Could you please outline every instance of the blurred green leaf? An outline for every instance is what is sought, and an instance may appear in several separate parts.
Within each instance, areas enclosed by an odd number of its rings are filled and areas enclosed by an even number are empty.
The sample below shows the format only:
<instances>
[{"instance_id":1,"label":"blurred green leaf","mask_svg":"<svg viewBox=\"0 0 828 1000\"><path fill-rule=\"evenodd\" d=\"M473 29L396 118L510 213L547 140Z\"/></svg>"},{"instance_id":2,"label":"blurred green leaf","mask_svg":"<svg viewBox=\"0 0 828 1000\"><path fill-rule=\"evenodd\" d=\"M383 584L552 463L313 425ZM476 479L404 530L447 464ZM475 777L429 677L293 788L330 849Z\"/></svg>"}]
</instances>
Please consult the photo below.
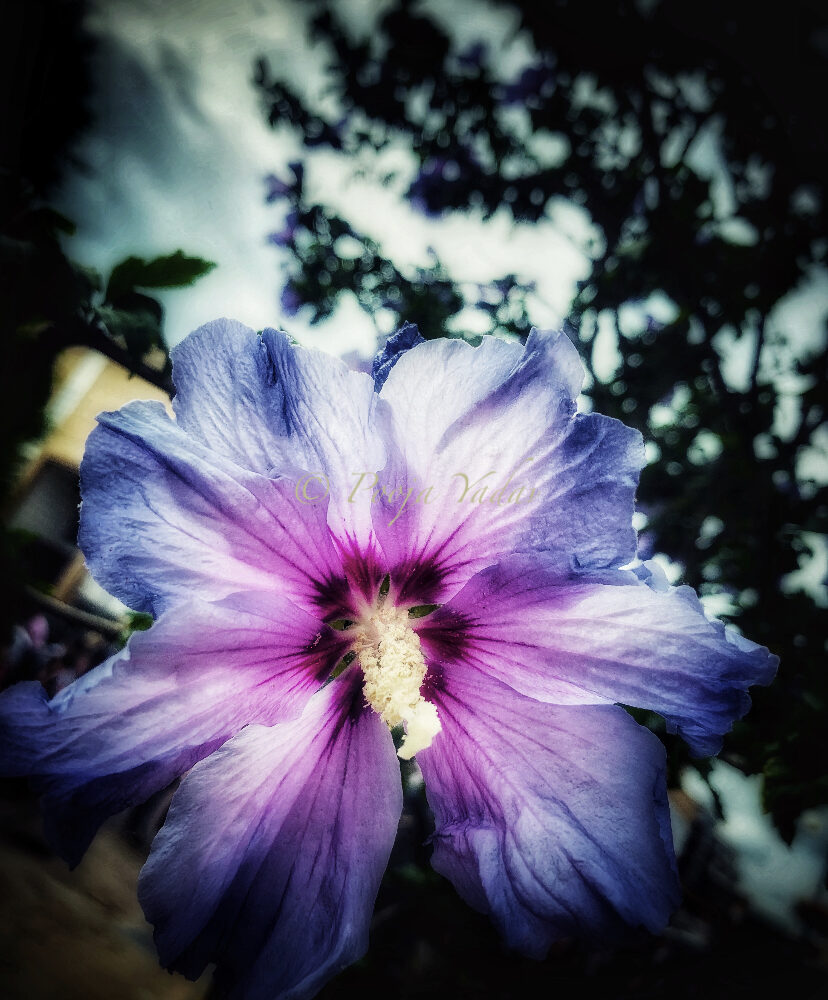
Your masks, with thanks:
<instances>
[{"instance_id":1,"label":"blurred green leaf","mask_svg":"<svg viewBox=\"0 0 828 1000\"><path fill-rule=\"evenodd\" d=\"M164 348L164 344L161 331L161 318L154 309L148 307L136 310L121 309L105 306L97 310L99 316L111 336L122 340L132 358L137 361L144 357L154 347Z\"/></svg>"},{"instance_id":2,"label":"blurred green leaf","mask_svg":"<svg viewBox=\"0 0 828 1000\"><path fill-rule=\"evenodd\" d=\"M53 233L62 233L66 235L73 235L76 231L76 224L60 212L49 206L40 206L32 211L32 216L38 219L42 225L45 231Z\"/></svg>"},{"instance_id":3,"label":"blurred green leaf","mask_svg":"<svg viewBox=\"0 0 828 1000\"><path fill-rule=\"evenodd\" d=\"M118 264L111 273L106 292L106 300L113 303L121 296L138 288L171 288L188 286L214 269L215 263L196 257L187 256L183 251L177 250L172 254L148 260L134 256L130 256Z\"/></svg>"}]
</instances>

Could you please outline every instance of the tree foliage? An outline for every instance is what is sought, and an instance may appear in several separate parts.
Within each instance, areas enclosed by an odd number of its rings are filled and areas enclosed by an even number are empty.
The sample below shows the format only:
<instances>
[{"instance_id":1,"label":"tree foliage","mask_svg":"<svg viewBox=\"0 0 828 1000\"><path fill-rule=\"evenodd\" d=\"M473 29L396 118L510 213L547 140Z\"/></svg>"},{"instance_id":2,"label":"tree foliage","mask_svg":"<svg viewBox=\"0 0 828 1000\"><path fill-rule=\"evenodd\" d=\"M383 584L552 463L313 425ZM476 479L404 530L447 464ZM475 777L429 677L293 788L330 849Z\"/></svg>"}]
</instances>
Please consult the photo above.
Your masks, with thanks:
<instances>
[{"instance_id":1,"label":"tree foliage","mask_svg":"<svg viewBox=\"0 0 828 1000\"><path fill-rule=\"evenodd\" d=\"M650 444L638 498L646 520L643 551L662 551L682 565L684 581L728 606L727 619L780 655L783 665L772 689L756 692L754 709L726 741L725 757L749 772L764 772L767 804L784 836L791 837L800 811L828 799L823 729L828 697L821 622L825 588L804 589L792 574L817 553L828 510L825 482L812 474L818 457L825 465L827 343L802 340L780 309L788 295L824 273L826 144L817 109L828 78L815 6L800 2L773 9L742 2L718 5L709 0L535 2L511 0L479 5L480 18L506 17L530 54L522 68L506 76L501 51L483 41L460 45L437 8L404 0L387 5L366 37L356 37L340 4L323 0L311 4L310 32L327 72L324 101L277 75L262 57L254 71L271 125L295 131L307 153L287 174L270 178L269 199L285 203L285 226L272 240L290 253L281 304L288 315L306 307L313 321L330 316L343 295L353 295L364 310L418 323L426 336L441 336L465 306L483 311L494 334L522 336L528 333L530 284L514 274L486 287L458 284L435 256L432 267L408 272L383 254L381 245L324 204L307 200L305 170L319 146L360 168L392 144L406 144L413 164L404 192L413 207L434 217L470 211L486 219L504 209L519 223L541 223L563 202L585 211L594 235L583 243L591 266L569 306L568 327L593 377L587 390L595 408L639 427ZM618 365L609 382L595 375L596 345L602 330L614 338ZM730 370L738 354L747 359L739 378ZM667 741L675 768L684 763L678 749Z\"/></svg>"}]
</instances>

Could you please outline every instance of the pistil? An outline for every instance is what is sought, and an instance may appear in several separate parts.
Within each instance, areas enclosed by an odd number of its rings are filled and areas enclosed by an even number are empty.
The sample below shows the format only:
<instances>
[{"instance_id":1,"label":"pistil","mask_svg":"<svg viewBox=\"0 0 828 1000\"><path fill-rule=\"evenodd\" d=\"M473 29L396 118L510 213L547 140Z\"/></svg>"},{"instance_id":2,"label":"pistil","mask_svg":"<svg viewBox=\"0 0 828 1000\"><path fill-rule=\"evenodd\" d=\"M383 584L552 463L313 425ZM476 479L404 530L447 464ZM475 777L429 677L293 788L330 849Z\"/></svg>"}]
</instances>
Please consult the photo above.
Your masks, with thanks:
<instances>
[{"instance_id":1,"label":"pistil","mask_svg":"<svg viewBox=\"0 0 828 1000\"><path fill-rule=\"evenodd\" d=\"M383 602L357 626L354 646L364 677L364 693L367 701L390 728L403 723L407 732L397 755L406 760L429 746L441 727L435 706L423 698L420 691L427 670L419 638L410 625L407 610Z\"/></svg>"}]
</instances>

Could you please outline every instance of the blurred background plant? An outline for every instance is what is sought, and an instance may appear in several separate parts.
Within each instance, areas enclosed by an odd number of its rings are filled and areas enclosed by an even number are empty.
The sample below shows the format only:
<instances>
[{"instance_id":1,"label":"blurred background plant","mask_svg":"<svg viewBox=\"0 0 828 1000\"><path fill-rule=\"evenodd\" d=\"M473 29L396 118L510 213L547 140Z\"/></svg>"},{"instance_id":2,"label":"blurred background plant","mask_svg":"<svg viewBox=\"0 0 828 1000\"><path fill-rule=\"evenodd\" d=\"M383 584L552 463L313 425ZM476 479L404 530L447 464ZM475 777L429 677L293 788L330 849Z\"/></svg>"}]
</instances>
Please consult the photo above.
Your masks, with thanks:
<instances>
[{"instance_id":1,"label":"blurred background plant","mask_svg":"<svg viewBox=\"0 0 828 1000\"><path fill-rule=\"evenodd\" d=\"M0 328L5 358L0 370L0 496L7 509L36 446L50 428L47 407L53 388L56 360L68 348L84 348L102 353L127 371L168 392L172 389L161 302L147 291L187 286L214 268L212 263L176 250L147 260L130 254L114 264L106 278L94 268L77 263L71 251L75 224L54 206L51 199L68 169L86 169L75 151L80 137L91 124L90 110L92 38L83 27L85 4L73 1L11 3L4 9L6 54L3 60L2 151L0 158ZM0 605L0 629L5 640L26 602L25 588L40 583L36 561L29 558L27 533L4 526L0 546L0 574L5 596Z\"/></svg>"},{"instance_id":2,"label":"blurred background plant","mask_svg":"<svg viewBox=\"0 0 828 1000\"><path fill-rule=\"evenodd\" d=\"M762 779L764 802L785 841L808 839L800 817L828 801L825 646L828 310L825 94L828 89L828 23L818 2L794 0L781 10L739 0L549 0L421 0L250 0L228 9L220 0L165 4L155 0L13 0L6 7L0 210L0 326L7 352L0 373L0 481L10 526L3 535L4 682L34 675L55 691L150 623L84 590L73 546L78 472L70 461L38 479L59 408L46 405L67 346L90 348L139 378L133 395L170 388L168 348L200 322L226 311L259 328L271 324L365 366L378 340L409 320L426 336L525 338L530 326L565 325L588 369L584 403L640 428L648 444L638 501L641 557L659 559L670 577L698 589L708 611L781 656L779 676L725 742L723 760ZM803 904L796 945L748 917L734 879L738 859L712 835L716 818L674 793L687 903L665 938L586 955L564 944L541 969L502 953L494 935L428 867L428 812L415 768L405 774L406 806L398 845L379 900L371 955L325 991L331 996L368 995L379 981L403 995L518 995L549 984L604 996L745 995L760 981L809 995L828 920L824 902ZM676 789L691 765L709 778L711 762L691 762L657 716L637 716L664 739ZM144 850L166 803L160 800L124 822L123 831ZM43 568L42 535L52 532L67 589ZM826 874L824 826L812 835L813 870ZM728 784L721 769L712 781L711 812ZM204 276L184 301L167 292ZM98 409L120 406L124 395L104 399Z\"/></svg>"}]
</instances>

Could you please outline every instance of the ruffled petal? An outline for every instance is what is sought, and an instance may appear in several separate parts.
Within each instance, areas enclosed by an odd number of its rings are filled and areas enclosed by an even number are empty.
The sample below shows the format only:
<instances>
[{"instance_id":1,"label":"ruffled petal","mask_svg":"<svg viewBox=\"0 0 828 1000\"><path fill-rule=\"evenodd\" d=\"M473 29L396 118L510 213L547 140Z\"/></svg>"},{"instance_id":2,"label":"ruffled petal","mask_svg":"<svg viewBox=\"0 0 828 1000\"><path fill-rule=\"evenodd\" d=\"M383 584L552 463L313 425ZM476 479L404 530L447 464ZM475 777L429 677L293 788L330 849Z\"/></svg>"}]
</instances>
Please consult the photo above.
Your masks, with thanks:
<instances>
[{"instance_id":1,"label":"ruffled petal","mask_svg":"<svg viewBox=\"0 0 828 1000\"><path fill-rule=\"evenodd\" d=\"M196 330L172 351L173 375L177 391L173 404L180 426L198 442L243 468L271 477L283 476L293 484L295 498L301 503L327 510L329 524L340 546L348 577L358 590L374 591L385 572L379 570L371 519L371 497L353 489L360 480L370 481L386 462L385 439L388 406L376 397L370 376L350 370L340 359L292 344L285 334L269 328L261 335L235 321L220 320Z\"/></svg>"},{"instance_id":2,"label":"ruffled petal","mask_svg":"<svg viewBox=\"0 0 828 1000\"><path fill-rule=\"evenodd\" d=\"M282 409L282 397L268 352L261 338L255 331L236 321L221 319L205 325L188 336L171 351L176 392L173 405L179 426L200 443L243 468L269 476L292 472L296 463L296 456L292 454Z\"/></svg>"},{"instance_id":3,"label":"ruffled petal","mask_svg":"<svg viewBox=\"0 0 828 1000\"><path fill-rule=\"evenodd\" d=\"M533 957L543 957L552 941L566 937L607 939L630 925L660 931L679 899L666 796L664 749L656 738L616 706L557 706L540 704L486 678L455 678L447 672L429 693L440 714L442 729L432 744L418 756L435 822L433 867L451 880L467 903L490 915L509 946Z\"/></svg>"},{"instance_id":4,"label":"ruffled petal","mask_svg":"<svg viewBox=\"0 0 828 1000\"><path fill-rule=\"evenodd\" d=\"M43 800L47 836L70 864L76 864L105 818L151 797L250 722L270 723L297 715L346 651L344 637L286 601L270 594L246 594L212 606L195 601L163 616L148 632L134 634L127 648L49 700L40 684L32 682L16 685L0 696L0 774L30 776Z\"/></svg>"},{"instance_id":5,"label":"ruffled petal","mask_svg":"<svg viewBox=\"0 0 828 1000\"><path fill-rule=\"evenodd\" d=\"M132 403L117 412L99 415L99 425L89 437L81 469L82 502L79 541L92 574L102 586L132 608L158 614L171 602L196 593L207 600L218 600L236 591L273 589L308 609L326 605L333 582L343 578L342 562L329 537L324 506L307 505L297 498L294 482L273 480L237 467L184 433L158 403Z\"/></svg>"},{"instance_id":6,"label":"ruffled petal","mask_svg":"<svg viewBox=\"0 0 828 1000\"><path fill-rule=\"evenodd\" d=\"M322 484L329 487L328 523L337 539L350 551L361 551L372 544L371 496L353 490L361 475L375 475L386 463L386 424L390 418L387 405L375 395L373 379L367 374L351 370L340 360L316 350L299 348L292 345L285 334L269 329L264 331L263 338L281 394L282 419L299 467L321 477Z\"/></svg>"},{"instance_id":7,"label":"ruffled petal","mask_svg":"<svg viewBox=\"0 0 828 1000\"><path fill-rule=\"evenodd\" d=\"M583 381L583 369L574 348L563 334L532 332L524 349L489 337L477 349L458 341L432 341L405 352L390 372L380 395L391 404L395 445L381 478L387 497L374 515L377 533L401 589L401 599L444 600L475 572L505 554L520 551L541 551L563 568L621 566L635 553L635 534L631 526L635 488L643 459L641 434L615 420L594 414L576 415L575 399Z\"/></svg>"},{"instance_id":8,"label":"ruffled petal","mask_svg":"<svg viewBox=\"0 0 828 1000\"><path fill-rule=\"evenodd\" d=\"M425 343L425 339L419 333L418 327L414 324L405 323L395 333L388 338L381 351L377 352L373 360L371 372L376 392L380 392L391 370L403 354L419 344Z\"/></svg>"},{"instance_id":9,"label":"ruffled petal","mask_svg":"<svg viewBox=\"0 0 828 1000\"><path fill-rule=\"evenodd\" d=\"M536 699L559 704L613 702L656 711L665 718L669 732L678 732L696 755L715 754L721 749L722 737L750 706L747 687L772 682L779 659L757 644L729 634L720 622L708 620L692 589L639 578L633 572L615 571L593 576L560 576L532 558L514 557L477 574L455 598L419 624L418 631L429 658L454 673L471 671L495 678Z\"/></svg>"},{"instance_id":10,"label":"ruffled petal","mask_svg":"<svg viewBox=\"0 0 828 1000\"><path fill-rule=\"evenodd\" d=\"M210 961L216 961L216 976L231 997L249 1000L310 997L332 976L366 952L373 903L393 844L402 805L399 770L390 733L375 713L363 705L361 689L347 673L312 699L301 718L270 728L251 726L190 772L174 796L166 823L157 837L139 883L139 896L148 920L153 923L162 963L195 979Z\"/></svg>"}]
</instances>

